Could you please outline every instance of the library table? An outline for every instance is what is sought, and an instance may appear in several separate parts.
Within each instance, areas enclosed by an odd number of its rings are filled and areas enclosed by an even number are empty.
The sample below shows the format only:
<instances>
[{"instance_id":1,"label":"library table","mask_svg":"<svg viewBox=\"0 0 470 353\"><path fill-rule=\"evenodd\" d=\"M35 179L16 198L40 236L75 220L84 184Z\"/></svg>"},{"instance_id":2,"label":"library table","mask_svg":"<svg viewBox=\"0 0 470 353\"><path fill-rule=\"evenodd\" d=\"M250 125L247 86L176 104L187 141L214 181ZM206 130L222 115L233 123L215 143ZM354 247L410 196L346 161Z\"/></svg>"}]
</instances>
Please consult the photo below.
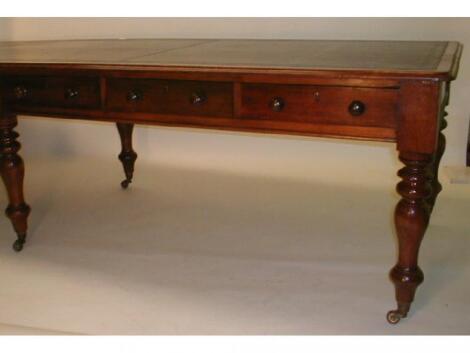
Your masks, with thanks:
<instances>
[{"instance_id":1,"label":"library table","mask_svg":"<svg viewBox=\"0 0 470 353\"><path fill-rule=\"evenodd\" d=\"M401 179L396 188L401 198L395 209L395 223L399 246L398 261L389 274L395 286L397 308L387 314L388 322L395 323L407 316L417 288L423 280L423 273L418 264L418 251L441 187L438 178L438 167L445 148L445 108L449 101L450 81L456 78L462 47L458 42L278 40L149 39L93 40L0 42L0 169L9 200L6 212L17 235L13 248L19 252L25 244L30 209L23 195L24 164L19 154L18 133L14 131L18 115L106 121L116 123L123 148L119 155L126 175L121 187L127 188L131 182L137 156L132 146L133 124L148 124L243 131L385 141L396 143L399 158L405 166L397 172Z\"/></svg>"}]
</instances>

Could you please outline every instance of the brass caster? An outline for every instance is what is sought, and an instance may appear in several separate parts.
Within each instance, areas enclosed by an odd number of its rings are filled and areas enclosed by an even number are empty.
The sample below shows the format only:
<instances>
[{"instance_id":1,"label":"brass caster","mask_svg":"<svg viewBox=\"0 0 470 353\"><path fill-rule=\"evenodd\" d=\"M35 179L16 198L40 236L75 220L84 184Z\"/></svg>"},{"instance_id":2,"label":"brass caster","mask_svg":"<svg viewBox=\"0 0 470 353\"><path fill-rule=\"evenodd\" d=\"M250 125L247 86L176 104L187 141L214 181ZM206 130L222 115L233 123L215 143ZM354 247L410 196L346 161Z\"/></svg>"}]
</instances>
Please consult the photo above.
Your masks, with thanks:
<instances>
[{"instance_id":1,"label":"brass caster","mask_svg":"<svg viewBox=\"0 0 470 353\"><path fill-rule=\"evenodd\" d=\"M388 312L386 318L388 322L389 323L394 325L398 323L401 319L402 318L407 316L401 313L397 310L392 310Z\"/></svg>"},{"instance_id":2,"label":"brass caster","mask_svg":"<svg viewBox=\"0 0 470 353\"><path fill-rule=\"evenodd\" d=\"M129 185L131 182L132 181L125 179L127 180L123 180L121 183L121 187L124 189L127 189Z\"/></svg>"},{"instance_id":3,"label":"brass caster","mask_svg":"<svg viewBox=\"0 0 470 353\"><path fill-rule=\"evenodd\" d=\"M12 247L15 252L19 252L23 249L25 241L24 237L23 239L18 239L14 242Z\"/></svg>"}]
</instances>

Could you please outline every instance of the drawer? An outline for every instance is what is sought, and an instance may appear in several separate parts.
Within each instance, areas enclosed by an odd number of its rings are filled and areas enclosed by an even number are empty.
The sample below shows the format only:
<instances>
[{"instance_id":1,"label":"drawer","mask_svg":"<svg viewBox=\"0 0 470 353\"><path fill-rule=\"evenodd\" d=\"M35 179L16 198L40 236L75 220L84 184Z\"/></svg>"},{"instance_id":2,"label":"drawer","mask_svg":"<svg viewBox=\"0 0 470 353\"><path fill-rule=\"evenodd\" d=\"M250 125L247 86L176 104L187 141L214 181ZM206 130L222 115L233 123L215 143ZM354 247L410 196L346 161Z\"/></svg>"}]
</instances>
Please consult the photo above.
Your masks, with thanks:
<instances>
[{"instance_id":1,"label":"drawer","mask_svg":"<svg viewBox=\"0 0 470 353\"><path fill-rule=\"evenodd\" d=\"M98 108L100 105L100 87L98 78L80 77L53 77L49 76L45 77L33 76L17 76L13 77L6 77L4 80L4 94L6 101L10 103L13 107L23 107L78 108Z\"/></svg>"},{"instance_id":2,"label":"drawer","mask_svg":"<svg viewBox=\"0 0 470 353\"><path fill-rule=\"evenodd\" d=\"M394 127L397 108L398 89L390 88L369 88L325 86L291 85L263 84L242 84L240 97L239 116L243 118L310 123L389 127Z\"/></svg>"},{"instance_id":3,"label":"drawer","mask_svg":"<svg viewBox=\"0 0 470 353\"><path fill-rule=\"evenodd\" d=\"M189 81L179 80L143 79L107 79L107 91L106 106L108 111L139 112L181 115L223 117L231 117L233 110L233 83L223 82Z\"/></svg>"}]
</instances>

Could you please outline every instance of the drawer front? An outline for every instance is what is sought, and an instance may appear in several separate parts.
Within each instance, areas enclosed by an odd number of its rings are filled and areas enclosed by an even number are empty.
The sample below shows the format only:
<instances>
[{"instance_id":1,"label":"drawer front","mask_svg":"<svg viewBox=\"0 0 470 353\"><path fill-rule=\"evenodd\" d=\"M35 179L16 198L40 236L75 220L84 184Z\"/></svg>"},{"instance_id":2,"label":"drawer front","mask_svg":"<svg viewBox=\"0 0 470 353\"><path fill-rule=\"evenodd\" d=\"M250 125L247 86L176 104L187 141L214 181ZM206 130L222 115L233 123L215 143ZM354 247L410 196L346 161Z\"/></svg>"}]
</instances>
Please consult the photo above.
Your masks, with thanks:
<instances>
[{"instance_id":1,"label":"drawer front","mask_svg":"<svg viewBox=\"0 0 470 353\"><path fill-rule=\"evenodd\" d=\"M312 123L388 127L394 127L397 108L398 90L391 88L370 88L293 85L260 84L241 84L241 100L239 114L241 118Z\"/></svg>"},{"instance_id":2,"label":"drawer front","mask_svg":"<svg viewBox=\"0 0 470 353\"><path fill-rule=\"evenodd\" d=\"M177 115L182 115L224 117L231 117L233 110L233 88L232 83L224 82L191 81L175 80L142 79L107 79L107 93L106 106L108 111L114 111L155 113Z\"/></svg>"},{"instance_id":3,"label":"drawer front","mask_svg":"<svg viewBox=\"0 0 470 353\"><path fill-rule=\"evenodd\" d=\"M100 87L98 78L68 77L55 77L16 76L4 78L4 94L6 101L10 103L13 107L24 107L77 108L96 108L100 107Z\"/></svg>"}]
</instances>

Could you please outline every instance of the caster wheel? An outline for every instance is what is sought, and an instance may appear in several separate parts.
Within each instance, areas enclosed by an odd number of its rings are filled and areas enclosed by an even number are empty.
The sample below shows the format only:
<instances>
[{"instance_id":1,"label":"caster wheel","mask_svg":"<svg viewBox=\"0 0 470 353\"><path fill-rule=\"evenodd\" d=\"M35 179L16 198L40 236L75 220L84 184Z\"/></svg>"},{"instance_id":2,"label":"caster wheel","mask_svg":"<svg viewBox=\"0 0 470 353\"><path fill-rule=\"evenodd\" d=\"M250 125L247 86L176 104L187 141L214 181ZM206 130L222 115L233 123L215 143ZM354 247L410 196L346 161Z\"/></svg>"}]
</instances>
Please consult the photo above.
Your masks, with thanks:
<instances>
[{"instance_id":1,"label":"caster wheel","mask_svg":"<svg viewBox=\"0 0 470 353\"><path fill-rule=\"evenodd\" d=\"M16 240L13 244L13 249L15 252L19 252L23 249L24 245L24 241L17 239L19 240Z\"/></svg>"},{"instance_id":2,"label":"caster wheel","mask_svg":"<svg viewBox=\"0 0 470 353\"><path fill-rule=\"evenodd\" d=\"M402 318L402 314L401 314L395 310L393 310L388 312L386 318L389 323L394 325L398 323L401 319Z\"/></svg>"},{"instance_id":3,"label":"caster wheel","mask_svg":"<svg viewBox=\"0 0 470 353\"><path fill-rule=\"evenodd\" d=\"M127 189L130 183L130 181L126 179L127 180L125 180L121 182L121 186L123 189Z\"/></svg>"}]
</instances>

